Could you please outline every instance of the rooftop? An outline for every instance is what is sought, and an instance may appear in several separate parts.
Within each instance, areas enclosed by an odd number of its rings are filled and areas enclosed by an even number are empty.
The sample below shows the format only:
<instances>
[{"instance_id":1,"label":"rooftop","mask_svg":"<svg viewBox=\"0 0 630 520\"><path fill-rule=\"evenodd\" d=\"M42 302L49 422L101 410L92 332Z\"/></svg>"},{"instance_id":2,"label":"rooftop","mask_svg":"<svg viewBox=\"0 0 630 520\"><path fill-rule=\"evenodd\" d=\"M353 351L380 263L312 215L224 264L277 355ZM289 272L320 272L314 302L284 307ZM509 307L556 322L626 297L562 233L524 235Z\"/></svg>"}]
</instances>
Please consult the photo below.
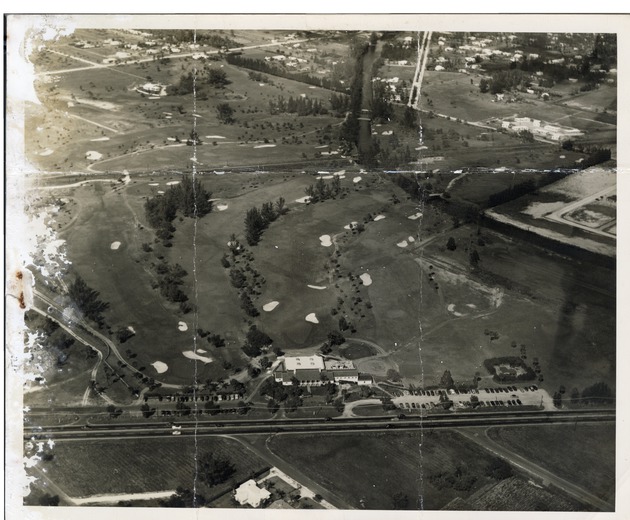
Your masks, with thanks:
<instances>
[{"instance_id":1,"label":"rooftop","mask_svg":"<svg viewBox=\"0 0 630 520\"><path fill-rule=\"evenodd\" d=\"M313 356L285 357L284 364L287 371L291 371L307 369L312 369L323 370L325 367L323 358L314 354Z\"/></svg>"}]
</instances>

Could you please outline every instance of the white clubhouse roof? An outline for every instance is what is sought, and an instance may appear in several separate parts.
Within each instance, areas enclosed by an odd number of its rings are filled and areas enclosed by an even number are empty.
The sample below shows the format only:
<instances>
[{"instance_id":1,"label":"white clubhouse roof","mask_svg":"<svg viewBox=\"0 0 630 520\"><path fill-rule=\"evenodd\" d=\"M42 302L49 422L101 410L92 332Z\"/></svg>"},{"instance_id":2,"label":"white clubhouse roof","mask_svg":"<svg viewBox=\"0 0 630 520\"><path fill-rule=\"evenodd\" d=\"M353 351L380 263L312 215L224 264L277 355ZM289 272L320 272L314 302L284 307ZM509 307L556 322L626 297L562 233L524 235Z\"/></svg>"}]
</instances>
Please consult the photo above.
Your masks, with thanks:
<instances>
[{"instance_id":1,"label":"white clubhouse roof","mask_svg":"<svg viewBox=\"0 0 630 520\"><path fill-rule=\"evenodd\" d=\"M309 369L314 369L325 370L324 361L322 357L315 355L311 356L286 357L284 361L285 367L287 371L291 371Z\"/></svg>"}]
</instances>

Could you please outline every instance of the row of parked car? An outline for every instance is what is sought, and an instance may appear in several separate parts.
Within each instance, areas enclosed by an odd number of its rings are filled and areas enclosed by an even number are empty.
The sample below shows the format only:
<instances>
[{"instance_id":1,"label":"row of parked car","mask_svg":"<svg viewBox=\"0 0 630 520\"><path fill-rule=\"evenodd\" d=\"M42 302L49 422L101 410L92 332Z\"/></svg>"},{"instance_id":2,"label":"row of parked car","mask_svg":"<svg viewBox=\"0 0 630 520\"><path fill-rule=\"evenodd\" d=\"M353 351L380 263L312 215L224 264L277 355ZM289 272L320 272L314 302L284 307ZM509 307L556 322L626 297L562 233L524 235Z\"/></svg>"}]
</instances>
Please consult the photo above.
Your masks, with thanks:
<instances>
[{"instance_id":1,"label":"row of parked car","mask_svg":"<svg viewBox=\"0 0 630 520\"><path fill-rule=\"evenodd\" d=\"M483 390L487 393L508 393L520 391L522 392L535 391L539 389L535 384L530 386L524 387L519 388L515 386L510 386L498 388L484 388Z\"/></svg>"},{"instance_id":2,"label":"row of parked car","mask_svg":"<svg viewBox=\"0 0 630 520\"><path fill-rule=\"evenodd\" d=\"M479 392L492 393L511 393L519 391L524 392L539 390L535 384L530 386L519 388L515 386L510 386L494 388L472 389L465 390L449 389L424 390L420 389L409 390L408 394L420 396L434 396L438 397L441 395L473 395L481 393ZM407 394L407 391L393 391L394 396L402 396Z\"/></svg>"}]
</instances>

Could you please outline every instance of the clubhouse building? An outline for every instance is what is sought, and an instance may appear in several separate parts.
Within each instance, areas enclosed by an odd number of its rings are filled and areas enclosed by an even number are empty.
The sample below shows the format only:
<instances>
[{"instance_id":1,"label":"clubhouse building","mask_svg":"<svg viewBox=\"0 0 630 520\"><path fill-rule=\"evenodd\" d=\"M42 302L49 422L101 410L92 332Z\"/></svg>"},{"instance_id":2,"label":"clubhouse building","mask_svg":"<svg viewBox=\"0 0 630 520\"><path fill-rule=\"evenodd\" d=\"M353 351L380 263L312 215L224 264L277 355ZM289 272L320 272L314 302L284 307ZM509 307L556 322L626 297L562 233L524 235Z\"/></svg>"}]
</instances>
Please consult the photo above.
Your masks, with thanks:
<instances>
[{"instance_id":1,"label":"clubhouse building","mask_svg":"<svg viewBox=\"0 0 630 520\"><path fill-rule=\"evenodd\" d=\"M337 383L353 383L363 385L372 383L372 377L358 372L351 360L326 359L318 355L309 356L287 357L277 366L274 372L275 381L287 386L293 384L296 380L300 386L320 386L330 381Z\"/></svg>"}]
</instances>

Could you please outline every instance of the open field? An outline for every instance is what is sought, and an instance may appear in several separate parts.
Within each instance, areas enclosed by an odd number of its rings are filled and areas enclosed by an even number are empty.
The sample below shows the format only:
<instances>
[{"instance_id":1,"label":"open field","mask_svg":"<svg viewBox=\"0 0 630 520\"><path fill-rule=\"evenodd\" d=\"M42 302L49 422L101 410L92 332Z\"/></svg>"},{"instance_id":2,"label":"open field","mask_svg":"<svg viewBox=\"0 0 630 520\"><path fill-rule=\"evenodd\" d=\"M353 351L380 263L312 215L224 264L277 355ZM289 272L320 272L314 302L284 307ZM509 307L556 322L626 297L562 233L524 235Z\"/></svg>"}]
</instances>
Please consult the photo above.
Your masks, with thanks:
<instances>
[{"instance_id":1,"label":"open field","mask_svg":"<svg viewBox=\"0 0 630 520\"><path fill-rule=\"evenodd\" d=\"M274 437L269 444L270 449L277 455L294 464L299 464L303 472L325 487L332 489L342 498L356 508L373 509L392 509L394 495L400 493L409 497L405 509L438 510L457 496L465 498L493 480L483 473L490 459L485 451L454 433L440 430L427 432L423 434L403 433L334 434L330 435L302 436L285 435ZM458 466L473 482L468 490L458 490L447 486L436 487L435 478L438 474L453 472ZM310 447L307 453L303 448L306 443ZM354 478L346 478L350 471Z\"/></svg>"},{"instance_id":2,"label":"open field","mask_svg":"<svg viewBox=\"0 0 630 520\"><path fill-rule=\"evenodd\" d=\"M229 439L217 438L175 438L153 439L148 443L144 439L104 441L59 442L54 446L54 460L39 463L46 469L46 476L72 498L87 497L92 495L134 493L175 490L179 486L192 490L195 483L195 456L209 452L226 457L236 466L236 474L225 483L209 488L197 479L196 484L198 493L206 496L233 488L234 483L247 479L250 473L264 469L267 465L254 454L244 449L240 443Z\"/></svg>"},{"instance_id":3,"label":"open field","mask_svg":"<svg viewBox=\"0 0 630 520\"><path fill-rule=\"evenodd\" d=\"M521 355L520 346L524 344L528 363L538 358L544 379L542 386L553 392L561 385L583 388L599 380L611 382L615 381L615 273L604 267L563 258L530 244L482 229L483 246L478 245L475 230L465 225L450 233L457 245L455 252L445 249L446 236L441 244L436 240L424 249L423 265L433 263L437 280L452 278L451 270L469 273L468 282L455 286L440 285L446 302L454 304L450 325L432 333L430 326L424 328L425 343L434 344L432 349L423 348L422 357L425 364L433 352L440 355L456 379L464 376L456 367L466 367L471 376L475 365L485 378L489 376L479 364L483 359L495 356ZM479 319L474 316L481 311L465 305L475 302L463 291L476 281L487 288L496 288L500 304ZM477 271L470 274L469 251L476 248L481 259ZM494 339L485 331L497 331L500 337ZM458 364L456 354L468 360ZM418 352L409 352L407 356L416 357ZM449 345L460 345L452 350ZM463 315L454 317L455 311Z\"/></svg>"},{"instance_id":4,"label":"open field","mask_svg":"<svg viewBox=\"0 0 630 520\"><path fill-rule=\"evenodd\" d=\"M605 500L614 501L615 485L615 426L611 424L590 425L582 424L579 425L558 425L541 428L528 427L510 428L492 428L488 430L489 437L559 476L585 488Z\"/></svg>"}]
</instances>

